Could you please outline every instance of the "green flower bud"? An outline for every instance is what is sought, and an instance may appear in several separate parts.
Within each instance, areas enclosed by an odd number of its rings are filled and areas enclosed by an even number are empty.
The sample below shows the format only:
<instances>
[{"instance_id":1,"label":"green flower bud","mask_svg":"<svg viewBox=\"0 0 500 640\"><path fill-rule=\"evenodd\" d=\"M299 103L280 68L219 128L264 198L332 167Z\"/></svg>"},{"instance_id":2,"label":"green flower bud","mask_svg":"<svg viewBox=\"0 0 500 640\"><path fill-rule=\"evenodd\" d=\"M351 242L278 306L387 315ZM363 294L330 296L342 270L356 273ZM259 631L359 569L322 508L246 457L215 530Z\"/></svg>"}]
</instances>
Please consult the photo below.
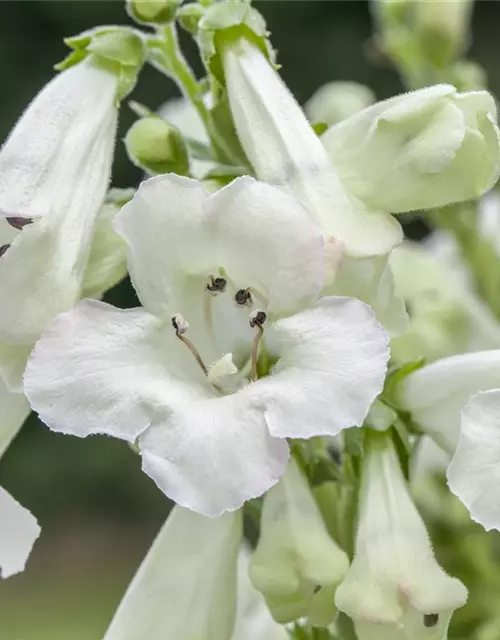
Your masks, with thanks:
<instances>
[{"instance_id":1,"label":"green flower bud","mask_svg":"<svg viewBox=\"0 0 500 640\"><path fill-rule=\"evenodd\" d=\"M158 117L145 117L134 123L127 133L125 140L126 149L130 159L135 165L151 173L157 174L173 172L182 175L189 174L189 162L187 148L182 136L177 128Z\"/></svg>"},{"instance_id":2,"label":"green flower bud","mask_svg":"<svg viewBox=\"0 0 500 640\"><path fill-rule=\"evenodd\" d=\"M177 14L177 18L182 28L192 34L196 34L198 31L198 26L201 19L205 15L205 10L199 3L191 3L185 5L180 8Z\"/></svg>"},{"instance_id":3,"label":"green flower bud","mask_svg":"<svg viewBox=\"0 0 500 640\"><path fill-rule=\"evenodd\" d=\"M132 19L141 24L166 24L171 22L175 19L177 10L180 4L179 0L127 0L126 5L127 12Z\"/></svg>"}]
</instances>

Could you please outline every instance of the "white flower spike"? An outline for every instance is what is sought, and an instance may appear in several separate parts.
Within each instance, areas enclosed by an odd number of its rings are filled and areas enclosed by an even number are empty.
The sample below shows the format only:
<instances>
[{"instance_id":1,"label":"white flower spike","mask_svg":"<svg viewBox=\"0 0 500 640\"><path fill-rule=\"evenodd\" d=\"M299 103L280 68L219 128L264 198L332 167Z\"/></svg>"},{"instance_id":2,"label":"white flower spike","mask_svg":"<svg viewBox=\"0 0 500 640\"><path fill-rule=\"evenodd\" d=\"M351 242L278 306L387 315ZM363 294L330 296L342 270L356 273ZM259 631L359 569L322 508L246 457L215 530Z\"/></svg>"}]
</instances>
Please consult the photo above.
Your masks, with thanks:
<instances>
[{"instance_id":1,"label":"white flower spike","mask_svg":"<svg viewBox=\"0 0 500 640\"><path fill-rule=\"evenodd\" d=\"M0 578L7 578L24 570L26 562L34 543L40 534L40 528L35 518L28 510L23 507L0 486Z\"/></svg>"},{"instance_id":2,"label":"white flower spike","mask_svg":"<svg viewBox=\"0 0 500 640\"><path fill-rule=\"evenodd\" d=\"M103 640L174 640L231 640L235 621L238 553L242 538L242 513L225 514L215 519L209 519L179 507L175 506L130 585Z\"/></svg>"},{"instance_id":3,"label":"white flower spike","mask_svg":"<svg viewBox=\"0 0 500 640\"><path fill-rule=\"evenodd\" d=\"M466 602L468 592L459 580L449 577L436 562L425 526L409 494L392 441L387 433L370 432L367 436L362 475L355 553L354 560L345 579L337 589L335 601L338 608L353 619L359 640L444 640L452 613Z\"/></svg>"},{"instance_id":4,"label":"white flower spike","mask_svg":"<svg viewBox=\"0 0 500 640\"><path fill-rule=\"evenodd\" d=\"M481 352L462 354L438 360L413 372L402 381L398 389L398 396L401 406L410 411L416 424L448 453L453 454L457 446L460 432L460 416L462 410L472 396L476 393L500 387L500 349Z\"/></svg>"},{"instance_id":5,"label":"white flower spike","mask_svg":"<svg viewBox=\"0 0 500 640\"><path fill-rule=\"evenodd\" d=\"M86 301L58 317L49 327L32 354L25 376L25 390L32 406L51 429L81 437L102 432L130 441L138 440L145 472L176 502L210 517L240 507L245 500L262 494L284 474L289 455L286 437L308 438L315 435L333 435L350 426L362 424L371 403L382 389L388 356L387 337L367 306L353 299L331 297L314 302L324 282L323 237L301 205L285 192L246 177L209 196L198 181L166 174L144 182L132 201L117 215L117 228L128 244L128 262L132 280L145 308L122 311L101 303ZM262 377L275 362L270 375Z\"/></svg>"},{"instance_id":6,"label":"white flower spike","mask_svg":"<svg viewBox=\"0 0 500 640\"><path fill-rule=\"evenodd\" d=\"M461 412L461 430L457 449L448 470L448 484L452 492L460 499L470 512L472 519L479 523L488 531L492 529L500 530L500 388L475 394Z\"/></svg>"},{"instance_id":7,"label":"white flower spike","mask_svg":"<svg viewBox=\"0 0 500 640\"><path fill-rule=\"evenodd\" d=\"M4 302L0 319L0 372L11 389L20 393L22 372L29 352L48 322L58 313L71 307L78 298L88 255L94 222L104 198L109 181L117 121L116 94L118 86L118 75L98 65L91 57L57 75L35 98L21 118L0 151L0 213L3 230L9 224L18 230L16 236L1 243L7 245L0 259L0 296Z\"/></svg>"},{"instance_id":8,"label":"white flower spike","mask_svg":"<svg viewBox=\"0 0 500 640\"><path fill-rule=\"evenodd\" d=\"M326 626L332 622L335 614L334 595L335 589L347 572L349 565L348 557L336 544L329 535L317 505L306 480L297 466L296 462L292 459L285 475L265 496L261 522L261 531L258 545L250 561L250 577L254 587L262 593L275 620L281 623L290 622L309 615L311 623Z\"/></svg>"},{"instance_id":9,"label":"white flower spike","mask_svg":"<svg viewBox=\"0 0 500 640\"><path fill-rule=\"evenodd\" d=\"M240 141L258 177L288 190L298 197L323 227L327 238L332 236L343 243L347 254L354 257L366 257L387 253L403 239L401 227L391 214L439 206L480 196L494 185L500 169L499 133L496 123L496 108L493 98L486 92L457 93L453 86L440 85L405 94L376 104L332 127L318 140L299 105L261 50L244 38L235 41L228 38L219 40L231 110Z\"/></svg>"}]
</instances>

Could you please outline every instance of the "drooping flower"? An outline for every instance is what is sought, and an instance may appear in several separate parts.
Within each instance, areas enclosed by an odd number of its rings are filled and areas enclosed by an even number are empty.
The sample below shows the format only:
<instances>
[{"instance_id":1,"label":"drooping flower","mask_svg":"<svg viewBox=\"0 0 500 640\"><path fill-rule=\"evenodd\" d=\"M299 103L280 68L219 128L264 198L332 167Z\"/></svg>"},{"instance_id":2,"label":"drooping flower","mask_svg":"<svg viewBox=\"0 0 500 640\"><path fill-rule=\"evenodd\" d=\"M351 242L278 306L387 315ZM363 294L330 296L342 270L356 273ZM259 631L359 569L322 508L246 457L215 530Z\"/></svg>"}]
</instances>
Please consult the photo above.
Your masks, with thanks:
<instances>
[{"instance_id":1,"label":"drooping flower","mask_svg":"<svg viewBox=\"0 0 500 640\"><path fill-rule=\"evenodd\" d=\"M231 640L234 626L236 611L237 560L242 537L242 512L226 514L214 519L209 519L179 507L175 506L131 583L103 640L137 640L141 638L152 640L163 640L170 638L177 640Z\"/></svg>"},{"instance_id":2,"label":"drooping flower","mask_svg":"<svg viewBox=\"0 0 500 640\"><path fill-rule=\"evenodd\" d=\"M323 237L305 209L293 198L281 190L243 177L210 196L196 180L169 175L144 181L133 200L117 215L117 229L128 245L128 263L133 283L145 308L123 311L104 304L86 300L53 321L32 354L25 376L25 391L33 407L52 430L83 436L102 432L137 443L142 454L144 471L176 502L211 517L239 507L243 502L268 490L285 471L289 455L286 438L337 434L341 429L362 423L372 401L382 389L388 356L386 335L367 306L354 299L328 297L314 302L323 285L324 267Z\"/></svg>"},{"instance_id":3,"label":"drooping flower","mask_svg":"<svg viewBox=\"0 0 500 640\"><path fill-rule=\"evenodd\" d=\"M223 62L225 80L232 113L240 141L258 177L293 192L321 224L327 237L333 237L344 244L347 256L366 257L386 253L403 239L401 227L391 214L435 207L480 196L494 185L499 173L499 133L496 124L496 108L493 98L486 92L459 93L450 85L439 85L408 93L373 105L332 127L319 139L313 131L300 107L259 46L242 37L224 36L223 32L217 40L218 52Z\"/></svg>"},{"instance_id":4,"label":"drooping flower","mask_svg":"<svg viewBox=\"0 0 500 640\"><path fill-rule=\"evenodd\" d=\"M325 627L332 622L336 612L334 602L335 589L347 572L349 564L347 555L340 549L329 535L318 507L307 483L295 461L291 459L287 471L279 483L266 494L264 501L259 542L250 562L250 577L254 587L262 593L275 620L283 624L307 616L312 624Z\"/></svg>"},{"instance_id":5,"label":"drooping flower","mask_svg":"<svg viewBox=\"0 0 500 640\"><path fill-rule=\"evenodd\" d=\"M495 529L500 530L500 407L500 389L493 389L475 394L461 412L461 426L457 449L448 469L448 484L451 490L469 510L473 520L480 523L487 530Z\"/></svg>"},{"instance_id":6,"label":"drooping flower","mask_svg":"<svg viewBox=\"0 0 500 640\"><path fill-rule=\"evenodd\" d=\"M344 580L337 589L335 600L337 607L352 618L359 640L441 640L445 638L452 612L466 602L468 592L460 581L447 575L435 560L426 528L413 502L402 473L396 452L387 432L369 432L367 440L363 464L354 560Z\"/></svg>"}]
</instances>

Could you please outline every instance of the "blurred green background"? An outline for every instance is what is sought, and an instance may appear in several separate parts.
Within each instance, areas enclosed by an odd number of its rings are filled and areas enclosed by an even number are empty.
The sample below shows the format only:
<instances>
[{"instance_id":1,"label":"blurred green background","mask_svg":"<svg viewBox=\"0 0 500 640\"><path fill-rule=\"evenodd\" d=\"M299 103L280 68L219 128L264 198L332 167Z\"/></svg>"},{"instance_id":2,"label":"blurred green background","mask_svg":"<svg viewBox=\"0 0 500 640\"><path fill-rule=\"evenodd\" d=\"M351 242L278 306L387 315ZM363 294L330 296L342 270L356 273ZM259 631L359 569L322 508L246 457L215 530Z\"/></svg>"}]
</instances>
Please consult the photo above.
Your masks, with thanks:
<instances>
[{"instance_id":1,"label":"blurred green background","mask_svg":"<svg viewBox=\"0 0 500 640\"><path fill-rule=\"evenodd\" d=\"M124 589L170 508L166 499L140 470L140 460L124 443L98 436L84 440L54 434L31 418L0 463L0 483L37 516L43 530L25 572L0 584L0 640L100 640ZM368 1L267 0L255 3L267 19L285 79L300 101L305 102L319 85L331 80L353 80L370 85L381 99L401 91L399 79L391 69L372 66L367 56L371 25ZM66 55L62 38L97 25L128 22L121 0L0 1L0 139L4 139L27 103L52 75L52 66ZM500 17L500 3L479 1L474 14L472 57L487 68L492 90L500 95L498 24ZM154 108L178 92L171 81L146 68L132 97ZM137 184L141 174L127 161L121 141L118 145L113 185L123 187ZM136 297L126 281L109 293L106 299L120 306L134 306ZM202 71L194 45L185 37L186 54L197 71ZM120 139L134 119L126 105L121 114Z\"/></svg>"}]
</instances>

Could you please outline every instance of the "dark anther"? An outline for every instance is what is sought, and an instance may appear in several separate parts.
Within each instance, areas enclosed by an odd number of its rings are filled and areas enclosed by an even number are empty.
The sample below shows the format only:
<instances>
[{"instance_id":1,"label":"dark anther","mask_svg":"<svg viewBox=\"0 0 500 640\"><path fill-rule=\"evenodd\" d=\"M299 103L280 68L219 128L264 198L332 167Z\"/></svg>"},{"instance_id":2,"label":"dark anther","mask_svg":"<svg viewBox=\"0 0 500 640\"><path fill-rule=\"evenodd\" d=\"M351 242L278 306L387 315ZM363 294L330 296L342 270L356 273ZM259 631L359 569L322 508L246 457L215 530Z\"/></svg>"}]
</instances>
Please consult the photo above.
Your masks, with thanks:
<instances>
[{"instance_id":1,"label":"dark anther","mask_svg":"<svg viewBox=\"0 0 500 640\"><path fill-rule=\"evenodd\" d=\"M252 316L251 317L249 322L251 327L253 328L257 326L262 327L262 326L265 322L267 318L267 314L263 311L258 311Z\"/></svg>"},{"instance_id":2,"label":"dark anther","mask_svg":"<svg viewBox=\"0 0 500 640\"><path fill-rule=\"evenodd\" d=\"M0 257L2 257L6 252L9 248L10 246L9 244L5 244L1 246L0 247Z\"/></svg>"},{"instance_id":3,"label":"dark anther","mask_svg":"<svg viewBox=\"0 0 500 640\"><path fill-rule=\"evenodd\" d=\"M7 217L6 220L10 226L16 229L21 230L25 226L32 223L33 221L31 218L18 216L13 216L11 217Z\"/></svg>"},{"instance_id":4,"label":"dark anther","mask_svg":"<svg viewBox=\"0 0 500 640\"><path fill-rule=\"evenodd\" d=\"M225 291L227 284L227 280L221 277L216 277L210 276L210 282L206 284L206 288L208 292L215 293L222 293Z\"/></svg>"},{"instance_id":5,"label":"dark anther","mask_svg":"<svg viewBox=\"0 0 500 640\"><path fill-rule=\"evenodd\" d=\"M439 618L439 614L435 613L431 613L433 614L424 614L423 619L425 628L430 628L434 627L438 624Z\"/></svg>"},{"instance_id":6,"label":"dark anther","mask_svg":"<svg viewBox=\"0 0 500 640\"><path fill-rule=\"evenodd\" d=\"M244 306L251 302L252 298L251 297L250 291L247 287L246 289L241 289L236 293L234 298L236 303L240 306Z\"/></svg>"}]
</instances>

